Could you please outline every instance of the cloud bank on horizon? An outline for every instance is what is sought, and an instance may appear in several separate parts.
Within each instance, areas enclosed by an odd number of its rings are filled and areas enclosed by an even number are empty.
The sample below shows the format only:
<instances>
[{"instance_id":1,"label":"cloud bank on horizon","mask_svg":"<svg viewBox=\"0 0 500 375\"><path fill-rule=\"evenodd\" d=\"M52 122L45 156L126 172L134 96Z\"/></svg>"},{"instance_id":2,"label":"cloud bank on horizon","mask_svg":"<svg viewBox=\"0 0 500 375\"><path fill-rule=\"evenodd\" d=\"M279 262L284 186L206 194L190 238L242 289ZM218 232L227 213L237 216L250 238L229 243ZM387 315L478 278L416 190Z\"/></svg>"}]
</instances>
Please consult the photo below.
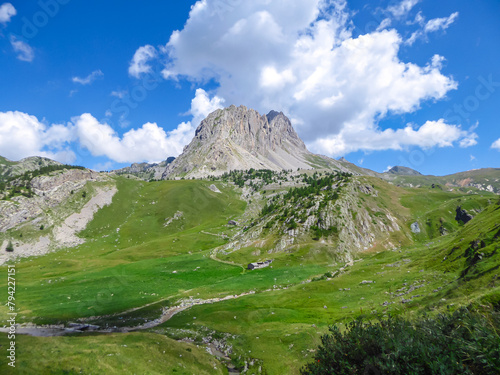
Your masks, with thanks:
<instances>
[{"instance_id":1,"label":"cloud bank on horizon","mask_svg":"<svg viewBox=\"0 0 500 375\"><path fill-rule=\"evenodd\" d=\"M0 112L0 154L12 160L18 160L28 156L43 156L66 163L74 162L76 156L70 144L76 142L83 148L87 149L93 156L104 156L117 163L131 163L141 161L161 161L165 159L165 155L179 155L182 151L183 147L191 141L196 124L200 122L210 113L217 109L222 108L223 101L217 97L209 98L207 93L202 89L197 89L195 97L192 101L189 113L192 117L191 121L183 122L174 130L167 132L155 123L146 123L140 128L130 130L120 137L114 129L106 123L98 120L88 112L71 119L67 124L55 124L49 125L33 116L18 111Z\"/></svg>"},{"instance_id":2,"label":"cloud bank on horizon","mask_svg":"<svg viewBox=\"0 0 500 375\"><path fill-rule=\"evenodd\" d=\"M476 145L478 137L474 128L463 129L461 123L449 123L445 118L431 118L420 124L411 123L399 128L382 128L379 123L389 116L416 112L425 103L446 99L448 93L458 88L458 82L451 76L442 74L445 57L437 54L424 64L405 62L398 56L402 48L409 48L419 40L426 41L432 33L446 31L460 18L457 11L446 17L427 20L421 12L410 18L411 12L421 0L404 0L378 11L385 16L374 31L356 34L352 19L355 13L349 9L346 0L304 0L284 1L199 0L193 5L183 28L172 33L166 44L156 47L150 44L139 46L129 61L128 74L132 79L140 79L161 64L161 75L165 81L181 82L186 81L198 87L189 112L191 120L180 123L174 130L166 131L156 123L148 122L121 135L104 120L99 120L89 112L68 120L66 124L50 124L26 113L13 111L0 112L0 154L14 160L35 154L70 163L75 160L75 145L87 150L94 156L104 156L117 163L164 160L168 155L177 156L191 139L197 126L209 113L225 104L243 104L263 112L278 108L290 117L294 126L311 151L335 157L358 151L402 150L415 146L426 149L458 146L464 148ZM11 43L20 61L34 61L34 51L28 44L11 35ZM0 24L6 25L17 13L11 3L0 5ZM84 77L72 76L72 81L83 86L91 84L104 74L98 69ZM401 35L392 25L399 22L413 25L417 29L408 36ZM215 82L217 87L207 92L201 87L208 82ZM500 139L490 147L500 150ZM123 91L113 91L111 95L121 97Z\"/></svg>"}]
</instances>

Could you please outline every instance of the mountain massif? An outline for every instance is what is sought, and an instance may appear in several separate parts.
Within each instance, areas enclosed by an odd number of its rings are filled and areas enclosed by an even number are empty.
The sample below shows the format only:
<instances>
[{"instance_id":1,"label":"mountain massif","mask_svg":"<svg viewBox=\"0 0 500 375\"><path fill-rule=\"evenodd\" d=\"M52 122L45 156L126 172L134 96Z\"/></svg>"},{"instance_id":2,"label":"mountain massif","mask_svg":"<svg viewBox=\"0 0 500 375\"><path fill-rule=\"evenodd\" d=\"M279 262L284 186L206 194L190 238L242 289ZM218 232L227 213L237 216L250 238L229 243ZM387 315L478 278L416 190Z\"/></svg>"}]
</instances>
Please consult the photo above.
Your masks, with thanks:
<instances>
[{"instance_id":1,"label":"mountain massif","mask_svg":"<svg viewBox=\"0 0 500 375\"><path fill-rule=\"evenodd\" d=\"M500 199L500 168L476 170L441 177L427 176L407 167L395 167L383 174L361 168L343 159L335 160L309 152L284 113L273 111L264 116L249 108L232 106L212 113L198 126L194 138L179 157L156 164L141 163L115 171L101 173L36 157L15 162L0 157L0 271L5 274L15 267L16 291L15 300L16 324L8 323L8 293L0 295L0 350L12 345L5 334L15 327L19 373L54 374L93 373L111 374L176 373L215 374L328 374L337 359L351 373L386 373L395 361L406 369L395 373L410 373L425 363L450 373L496 374L500 368L498 339L500 300ZM480 315L459 314L457 320L440 316L463 307L480 310ZM414 329L414 321L405 324L388 316L412 319L425 314L425 329ZM0 278L0 289L8 291L8 278ZM405 352L390 346L414 343ZM0 357L0 372L7 368L5 355ZM330 359L331 346L343 353ZM396 333L400 341L379 338ZM346 331L353 340L338 338ZM322 336L326 346L318 348ZM370 325L380 320L381 328Z\"/></svg>"},{"instance_id":2,"label":"mountain massif","mask_svg":"<svg viewBox=\"0 0 500 375\"><path fill-rule=\"evenodd\" d=\"M138 163L112 172L121 175L133 175L145 180L192 178L206 178L210 176L219 176L232 171L258 170L265 169L274 171L295 170L327 169L359 175L378 177L403 186L441 185L450 187L471 187L490 192L500 192L500 179L496 178L498 170L494 168L464 172L441 177L433 176L425 176L410 167L396 166L383 174L361 167L349 162L344 158L337 160L321 155L311 153L295 131L288 117L281 112L272 111L265 115L261 115L255 110L242 106L233 106L217 110L208 115L199 125L192 140L184 149L182 154L176 158L170 157L159 164Z\"/></svg>"},{"instance_id":3,"label":"mountain massif","mask_svg":"<svg viewBox=\"0 0 500 375\"><path fill-rule=\"evenodd\" d=\"M266 115L261 115L257 111L244 107L231 106L213 112L198 126L194 138L179 157L166 167L162 177L165 179L179 176L200 178L213 175L217 176L232 170L267 169L275 171L332 167L341 170L345 169L340 163L324 156L312 154L306 147L293 128L289 119L281 112L272 111Z\"/></svg>"}]
</instances>

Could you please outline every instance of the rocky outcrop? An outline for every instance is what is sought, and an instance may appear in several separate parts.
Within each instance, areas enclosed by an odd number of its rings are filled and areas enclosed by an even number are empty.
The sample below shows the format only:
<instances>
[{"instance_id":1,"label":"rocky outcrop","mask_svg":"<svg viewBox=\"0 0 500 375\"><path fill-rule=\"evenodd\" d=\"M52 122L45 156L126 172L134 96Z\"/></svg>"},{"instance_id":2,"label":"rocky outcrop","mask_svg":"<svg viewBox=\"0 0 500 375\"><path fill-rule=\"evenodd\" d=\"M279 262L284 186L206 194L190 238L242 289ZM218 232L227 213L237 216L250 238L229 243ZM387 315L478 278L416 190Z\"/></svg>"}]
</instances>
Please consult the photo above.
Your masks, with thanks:
<instances>
[{"instance_id":1,"label":"rocky outcrop","mask_svg":"<svg viewBox=\"0 0 500 375\"><path fill-rule=\"evenodd\" d=\"M473 219L473 216L471 215L465 210L460 206L459 205L456 209L456 215L455 220L459 222L463 222L465 224L469 222L469 221Z\"/></svg>"},{"instance_id":2,"label":"rocky outcrop","mask_svg":"<svg viewBox=\"0 0 500 375\"><path fill-rule=\"evenodd\" d=\"M76 212L67 217L63 223L55 228L53 233L54 237L54 240L58 247L72 247L84 243L84 240L76 235L79 232L83 230L92 219L95 213L100 209L112 203L113 196L117 192L117 188L114 186L108 189L102 189L98 188L95 195L89 200L79 212Z\"/></svg>"},{"instance_id":3,"label":"rocky outcrop","mask_svg":"<svg viewBox=\"0 0 500 375\"><path fill-rule=\"evenodd\" d=\"M231 107L214 111L198 126L194 138L181 155L166 168L163 174L164 179L181 176L198 178L212 175L216 176L232 170L267 169L276 171L286 169L310 169L316 167L325 167L331 166L340 170L346 170L339 162L329 158L310 153L293 128L289 119L281 112L272 111L266 115L261 115L256 111L243 106L237 107Z\"/></svg>"},{"instance_id":4,"label":"rocky outcrop","mask_svg":"<svg viewBox=\"0 0 500 375\"><path fill-rule=\"evenodd\" d=\"M25 222L36 218L43 214L44 212L57 206L68 199L73 193L83 188L87 182L105 181L107 178L100 174L89 170L71 169L69 170L59 171L33 178L30 184L35 196L31 198L20 196L13 197L10 201L0 200L0 232L4 232Z\"/></svg>"},{"instance_id":5,"label":"rocky outcrop","mask_svg":"<svg viewBox=\"0 0 500 375\"><path fill-rule=\"evenodd\" d=\"M165 170L166 166L176 159L173 157L168 157L165 161L158 163L135 163L128 167L112 171L112 173L119 174L117 175L129 174L145 180L149 180L153 179L157 180L162 178L162 175Z\"/></svg>"},{"instance_id":6,"label":"rocky outcrop","mask_svg":"<svg viewBox=\"0 0 500 375\"><path fill-rule=\"evenodd\" d=\"M417 234L421 232L421 230L418 222L415 222L411 224L411 231L415 234Z\"/></svg>"},{"instance_id":7,"label":"rocky outcrop","mask_svg":"<svg viewBox=\"0 0 500 375\"><path fill-rule=\"evenodd\" d=\"M339 199L325 203L318 197L314 198L314 202L306 205L302 202L287 203L262 220L257 220L250 226L245 226L226 244L216 249L215 253L227 254L245 248L253 247L257 250L252 254L257 256L282 252L293 252L299 246L310 243L321 245L338 260L348 262L353 260L356 253L364 251L379 243L391 249L395 246L389 242L390 233L402 230L401 221L393 216L387 209L380 207L368 209L362 202L370 196L374 198L380 193L370 185L356 179L346 183L341 183L342 189ZM318 227L322 230L336 229L332 236L311 240L313 227ZM288 218L283 222L279 221L286 210ZM290 229L291 219L300 224Z\"/></svg>"},{"instance_id":8,"label":"rocky outcrop","mask_svg":"<svg viewBox=\"0 0 500 375\"><path fill-rule=\"evenodd\" d=\"M158 164L142 163L133 163L130 167L126 167L118 170L113 171L117 174L127 174L127 173L131 174L135 174L144 172L150 168L155 166Z\"/></svg>"},{"instance_id":9,"label":"rocky outcrop","mask_svg":"<svg viewBox=\"0 0 500 375\"><path fill-rule=\"evenodd\" d=\"M109 186L102 188L97 188L93 197L77 212L71 214L61 223L55 226L52 232L31 241L25 242L18 240L14 241L14 252L8 253L4 251L7 241L4 240L0 250L0 265L10 259L14 259L20 257L39 256L62 247L71 247L76 246L85 242L83 238L78 237L77 233L84 229L91 220L96 212L104 206L111 204L113 196L117 191L116 186Z\"/></svg>"},{"instance_id":10,"label":"rocky outcrop","mask_svg":"<svg viewBox=\"0 0 500 375\"><path fill-rule=\"evenodd\" d=\"M473 193L475 189L492 193L500 194L500 168L488 168L472 170L444 176L421 175L420 173L404 167L395 167L388 172L378 175L386 180L390 181L399 186L416 187L424 185L439 189L452 191L458 188L472 188L468 193Z\"/></svg>"},{"instance_id":11,"label":"rocky outcrop","mask_svg":"<svg viewBox=\"0 0 500 375\"><path fill-rule=\"evenodd\" d=\"M174 216L170 218L166 218L165 221L164 227L170 226L169 225L173 222L179 220L180 220L184 217L184 213L181 211L177 211L174 215Z\"/></svg>"},{"instance_id":12,"label":"rocky outcrop","mask_svg":"<svg viewBox=\"0 0 500 375\"><path fill-rule=\"evenodd\" d=\"M100 181L104 179L99 173L89 170L76 169L66 170L66 171L51 173L50 174L36 177L31 181L31 189L38 195L43 195L47 197L53 195L59 190L70 187L77 188L84 182L93 181Z\"/></svg>"},{"instance_id":13,"label":"rocky outcrop","mask_svg":"<svg viewBox=\"0 0 500 375\"><path fill-rule=\"evenodd\" d=\"M221 193L221 191L217 188L218 187L214 185L216 184L211 184L209 187L210 190L216 193Z\"/></svg>"}]
</instances>

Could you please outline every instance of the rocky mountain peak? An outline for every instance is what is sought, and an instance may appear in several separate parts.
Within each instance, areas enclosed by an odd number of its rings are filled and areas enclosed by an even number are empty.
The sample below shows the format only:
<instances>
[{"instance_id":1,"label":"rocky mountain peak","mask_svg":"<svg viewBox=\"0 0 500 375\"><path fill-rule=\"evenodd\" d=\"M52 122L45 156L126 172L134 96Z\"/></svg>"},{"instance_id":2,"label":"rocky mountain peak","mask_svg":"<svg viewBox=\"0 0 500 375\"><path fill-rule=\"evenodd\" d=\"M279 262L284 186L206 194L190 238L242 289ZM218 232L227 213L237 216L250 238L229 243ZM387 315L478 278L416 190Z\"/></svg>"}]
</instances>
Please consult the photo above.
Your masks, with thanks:
<instances>
[{"instance_id":1,"label":"rocky mountain peak","mask_svg":"<svg viewBox=\"0 0 500 375\"><path fill-rule=\"evenodd\" d=\"M204 177L210 175L219 175L230 170L267 169L275 170L300 168L307 169L314 167L315 158L328 159L310 153L303 142L294 130L290 120L283 112L272 111L265 115L242 105L238 107L233 105L227 108L216 110L208 115L200 124L196 130L194 138L181 155L164 171L163 178L173 176Z\"/></svg>"},{"instance_id":2,"label":"rocky mountain peak","mask_svg":"<svg viewBox=\"0 0 500 375\"><path fill-rule=\"evenodd\" d=\"M400 166L396 166L392 168L387 172L389 174L407 176L418 176L422 175L421 173L417 171L407 167Z\"/></svg>"},{"instance_id":3,"label":"rocky mountain peak","mask_svg":"<svg viewBox=\"0 0 500 375\"><path fill-rule=\"evenodd\" d=\"M283 116L284 116L283 112L279 112L272 110L266 115L266 116L269 123L270 123L274 120L273 119L280 115Z\"/></svg>"},{"instance_id":4,"label":"rocky mountain peak","mask_svg":"<svg viewBox=\"0 0 500 375\"><path fill-rule=\"evenodd\" d=\"M217 110L208 115L208 117L200 123L195 133L195 140L203 141L208 140L213 142L225 140L229 140L243 147L248 151L253 152L260 152L269 149L274 151L289 144L293 147L298 147L306 152L306 147L293 128L290 121L282 112L272 111L267 115L261 115L255 110L242 106L237 107L233 105L225 109Z\"/></svg>"}]
</instances>

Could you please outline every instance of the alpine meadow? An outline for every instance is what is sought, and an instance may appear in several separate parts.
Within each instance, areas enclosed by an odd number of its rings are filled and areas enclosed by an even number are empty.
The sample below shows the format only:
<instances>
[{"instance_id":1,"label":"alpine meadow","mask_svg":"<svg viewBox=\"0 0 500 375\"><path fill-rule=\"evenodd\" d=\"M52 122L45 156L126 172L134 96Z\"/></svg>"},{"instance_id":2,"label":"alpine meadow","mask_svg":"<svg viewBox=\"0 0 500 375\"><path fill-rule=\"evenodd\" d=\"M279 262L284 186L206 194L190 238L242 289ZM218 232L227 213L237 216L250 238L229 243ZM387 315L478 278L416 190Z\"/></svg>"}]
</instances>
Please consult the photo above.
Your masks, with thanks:
<instances>
[{"instance_id":1,"label":"alpine meadow","mask_svg":"<svg viewBox=\"0 0 500 375\"><path fill-rule=\"evenodd\" d=\"M0 5L0 202L0 374L102 374L290 374L294 375L413 374L500 374L500 132L497 124L500 94L498 2L406 0L351 1L347 0L202 0L183 3L43 0L31 3L12 0Z\"/></svg>"}]
</instances>

